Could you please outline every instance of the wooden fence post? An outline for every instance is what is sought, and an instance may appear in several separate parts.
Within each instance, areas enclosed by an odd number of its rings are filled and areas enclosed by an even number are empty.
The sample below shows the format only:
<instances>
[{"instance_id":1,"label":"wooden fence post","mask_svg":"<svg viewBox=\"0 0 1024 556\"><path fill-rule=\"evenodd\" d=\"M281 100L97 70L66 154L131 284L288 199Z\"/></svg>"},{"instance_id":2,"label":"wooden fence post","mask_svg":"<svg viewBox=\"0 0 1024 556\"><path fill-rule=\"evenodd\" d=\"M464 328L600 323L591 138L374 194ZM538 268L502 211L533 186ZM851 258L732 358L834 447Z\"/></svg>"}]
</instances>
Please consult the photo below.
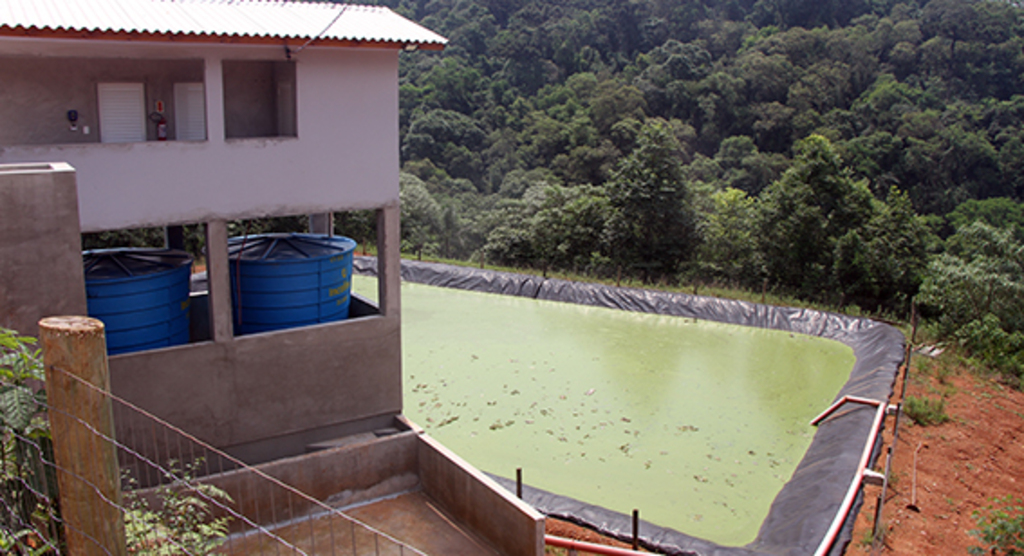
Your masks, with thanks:
<instances>
[{"instance_id":1,"label":"wooden fence post","mask_svg":"<svg viewBox=\"0 0 1024 556\"><path fill-rule=\"evenodd\" d=\"M120 476L115 445L100 434L114 439L114 425L110 398L72 378L77 377L104 392L110 389L104 329L102 321L86 317L62 316L42 319L39 323L47 383L47 398L60 497L61 516L64 522L69 554L76 556L110 555L123 556L127 554L124 524L121 508Z\"/></svg>"}]
</instances>

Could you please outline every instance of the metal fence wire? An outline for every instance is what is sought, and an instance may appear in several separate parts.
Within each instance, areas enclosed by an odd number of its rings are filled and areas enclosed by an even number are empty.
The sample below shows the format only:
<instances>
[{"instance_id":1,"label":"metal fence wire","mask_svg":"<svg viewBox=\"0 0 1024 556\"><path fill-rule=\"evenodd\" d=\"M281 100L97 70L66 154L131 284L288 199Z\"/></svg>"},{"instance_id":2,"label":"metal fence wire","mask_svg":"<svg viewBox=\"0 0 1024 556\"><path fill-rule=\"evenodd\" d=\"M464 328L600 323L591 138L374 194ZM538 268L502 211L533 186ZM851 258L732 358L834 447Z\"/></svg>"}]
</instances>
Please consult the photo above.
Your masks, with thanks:
<instances>
[{"instance_id":1,"label":"metal fence wire","mask_svg":"<svg viewBox=\"0 0 1024 556\"><path fill-rule=\"evenodd\" d=\"M48 404L43 396L35 396L36 412L29 426L15 427L3 422L0 510L0 553L19 555L209 555L418 555L423 553L360 521L207 444L192 435L107 392L57 367L48 370L77 383L75 404L109 404L116 432L115 438L64 409ZM62 422L51 433L72 435L76 446L96 446L76 455L75 465L59 465L54 458L49 423ZM104 465L102 451L115 447L120 483L112 490L92 481L96 467ZM68 518L68 507L85 504L89 509L84 522ZM0 381L0 403L6 403L10 385ZM87 499L61 499L61 489Z\"/></svg>"}]
</instances>

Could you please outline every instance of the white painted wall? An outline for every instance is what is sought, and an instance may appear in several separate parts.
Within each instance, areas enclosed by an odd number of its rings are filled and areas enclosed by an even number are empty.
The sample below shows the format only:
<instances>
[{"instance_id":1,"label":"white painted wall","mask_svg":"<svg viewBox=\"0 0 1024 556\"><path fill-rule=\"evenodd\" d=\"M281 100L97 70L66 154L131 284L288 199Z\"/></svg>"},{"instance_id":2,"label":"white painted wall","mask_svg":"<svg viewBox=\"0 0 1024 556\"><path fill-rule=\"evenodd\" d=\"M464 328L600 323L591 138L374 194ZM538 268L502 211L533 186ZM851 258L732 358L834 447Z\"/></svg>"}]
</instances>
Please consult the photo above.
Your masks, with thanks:
<instances>
[{"instance_id":1,"label":"white painted wall","mask_svg":"<svg viewBox=\"0 0 1024 556\"><path fill-rule=\"evenodd\" d=\"M253 217L274 214L299 214L380 207L398 199L399 146L398 129L398 50L309 48L296 55L298 138L224 140L223 105L220 59L284 59L284 46L190 45L18 39L0 38L0 54L14 54L87 57L198 58L205 59L208 142L171 141L122 144L94 144L0 147L0 163L65 161L77 169L81 231L91 231Z\"/></svg>"}]
</instances>

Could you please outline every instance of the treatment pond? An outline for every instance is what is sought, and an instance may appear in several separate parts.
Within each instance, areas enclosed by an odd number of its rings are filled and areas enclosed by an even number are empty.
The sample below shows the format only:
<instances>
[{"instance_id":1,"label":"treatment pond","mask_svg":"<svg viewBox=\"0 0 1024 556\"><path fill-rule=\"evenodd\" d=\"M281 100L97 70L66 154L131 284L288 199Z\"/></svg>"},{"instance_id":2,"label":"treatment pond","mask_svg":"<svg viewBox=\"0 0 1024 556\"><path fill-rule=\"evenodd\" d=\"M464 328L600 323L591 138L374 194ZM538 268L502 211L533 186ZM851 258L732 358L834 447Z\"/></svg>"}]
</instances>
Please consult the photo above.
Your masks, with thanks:
<instances>
[{"instance_id":1,"label":"treatment pond","mask_svg":"<svg viewBox=\"0 0 1024 556\"><path fill-rule=\"evenodd\" d=\"M405 414L478 468L503 477L514 477L517 466L523 468L525 484L624 513L639 509L644 520L725 545L743 545L753 540L775 496L789 478L810 443L815 429L808 422L828 405L845 382L854 363L853 350L837 342L796 334L748 327L403 283L402 290ZM375 279L360 277L354 283L359 294L375 291Z\"/></svg>"}]
</instances>

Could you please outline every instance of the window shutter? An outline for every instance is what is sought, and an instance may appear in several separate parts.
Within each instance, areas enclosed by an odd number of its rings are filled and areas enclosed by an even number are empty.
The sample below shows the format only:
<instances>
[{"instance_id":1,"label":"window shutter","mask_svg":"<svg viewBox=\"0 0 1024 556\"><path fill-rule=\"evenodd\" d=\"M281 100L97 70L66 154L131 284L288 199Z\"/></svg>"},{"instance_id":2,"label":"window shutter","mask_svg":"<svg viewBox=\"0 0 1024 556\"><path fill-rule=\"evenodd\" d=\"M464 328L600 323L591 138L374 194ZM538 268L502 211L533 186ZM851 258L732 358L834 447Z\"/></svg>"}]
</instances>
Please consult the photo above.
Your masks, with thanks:
<instances>
[{"instance_id":1,"label":"window shutter","mask_svg":"<svg viewBox=\"0 0 1024 556\"><path fill-rule=\"evenodd\" d=\"M203 82L197 83L174 83L175 140L200 141L206 140L205 95Z\"/></svg>"},{"instance_id":2,"label":"window shutter","mask_svg":"<svg viewBox=\"0 0 1024 556\"><path fill-rule=\"evenodd\" d=\"M146 140L146 128L144 88L143 83L98 83L99 127L101 142L106 143L140 142Z\"/></svg>"}]
</instances>

